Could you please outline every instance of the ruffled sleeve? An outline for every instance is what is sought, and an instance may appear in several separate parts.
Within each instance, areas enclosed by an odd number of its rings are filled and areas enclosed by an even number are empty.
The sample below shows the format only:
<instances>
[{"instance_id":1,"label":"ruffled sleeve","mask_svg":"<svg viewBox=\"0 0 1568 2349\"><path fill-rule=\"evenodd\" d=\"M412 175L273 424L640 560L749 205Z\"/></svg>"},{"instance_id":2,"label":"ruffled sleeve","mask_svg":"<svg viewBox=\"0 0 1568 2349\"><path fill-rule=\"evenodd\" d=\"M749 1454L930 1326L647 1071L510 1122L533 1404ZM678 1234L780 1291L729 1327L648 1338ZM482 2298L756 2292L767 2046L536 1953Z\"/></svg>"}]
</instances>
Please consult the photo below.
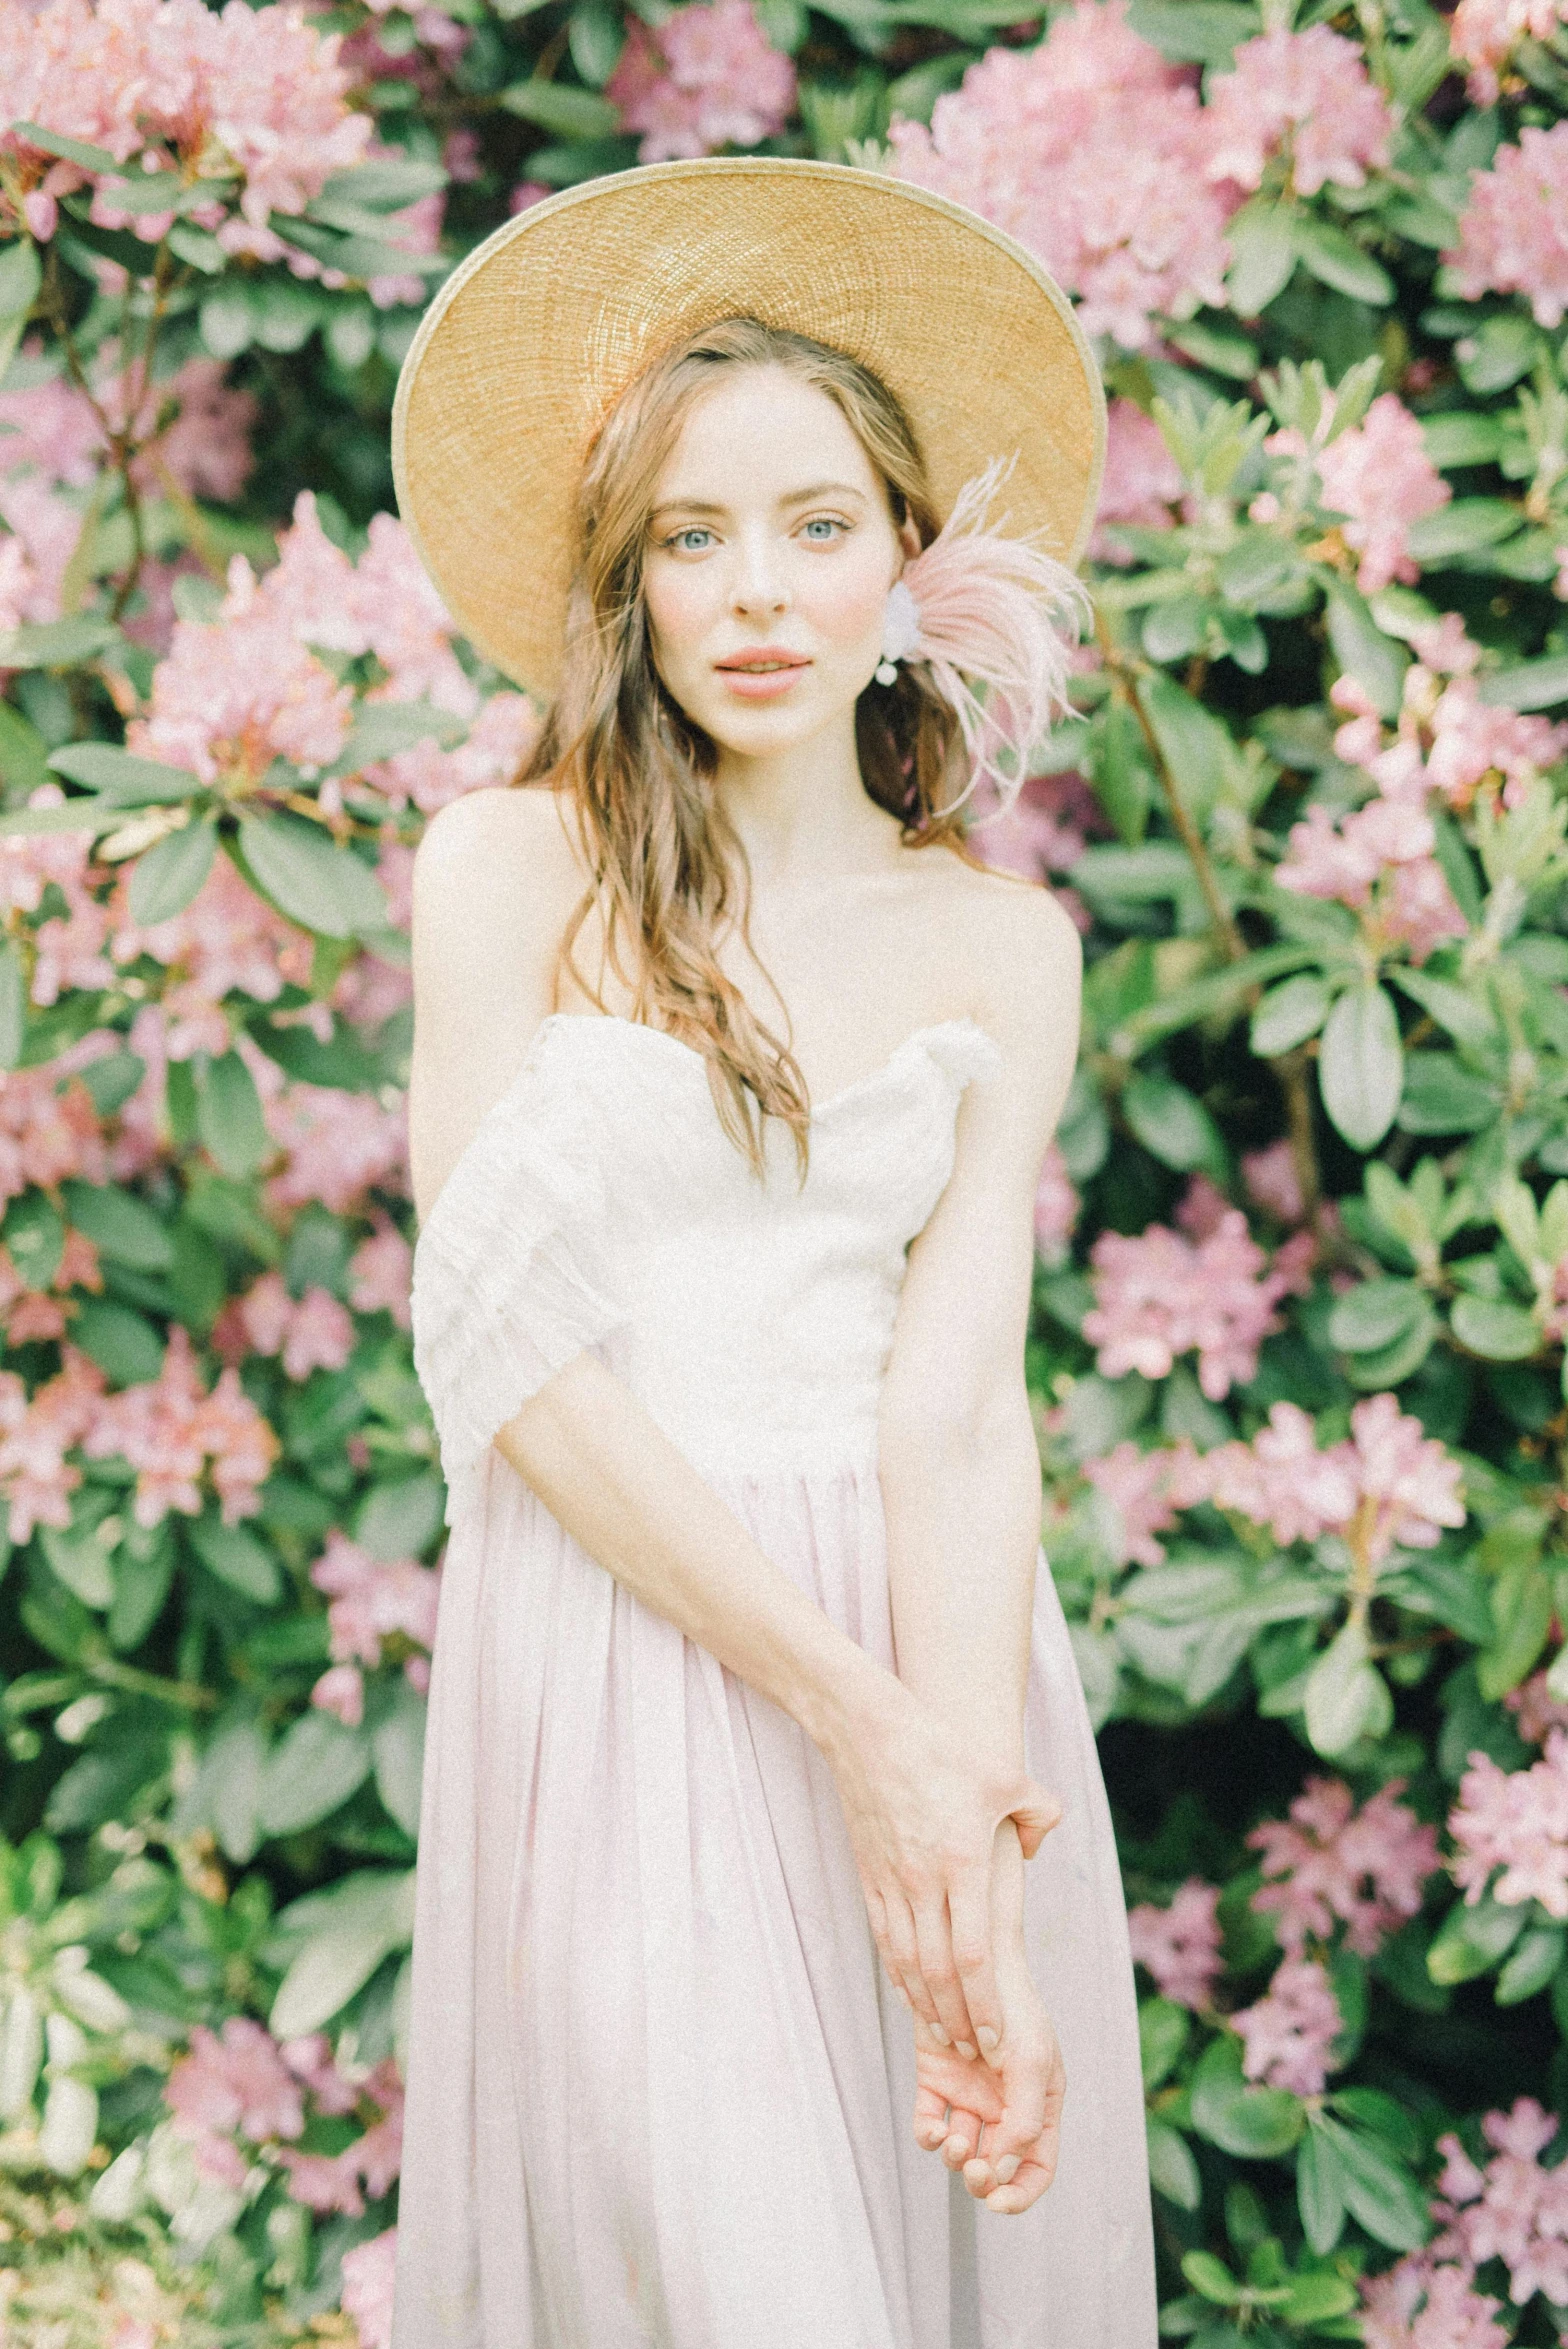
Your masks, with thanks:
<instances>
[{"instance_id":1,"label":"ruffled sleeve","mask_svg":"<svg viewBox=\"0 0 1568 2349\"><path fill-rule=\"evenodd\" d=\"M1001 1049L986 1029L972 1018L965 1017L943 1023L928 1030L923 1037L925 1049L959 1092L972 1081L986 1079L1002 1069L1004 1058Z\"/></svg>"},{"instance_id":2,"label":"ruffled sleeve","mask_svg":"<svg viewBox=\"0 0 1568 2349\"><path fill-rule=\"evenodd\" d=\"M415 1365L436 1423L443 1469L449 1484L484 1458L495 1435L554 1372L623 1323L626 1314L603 1286L606 1215L603 1150L592 1130L592 1103L537 1084L531 1065L485 1119L443 1187L417 1241L411 1311Z\"/></svg>"}]
</instances>

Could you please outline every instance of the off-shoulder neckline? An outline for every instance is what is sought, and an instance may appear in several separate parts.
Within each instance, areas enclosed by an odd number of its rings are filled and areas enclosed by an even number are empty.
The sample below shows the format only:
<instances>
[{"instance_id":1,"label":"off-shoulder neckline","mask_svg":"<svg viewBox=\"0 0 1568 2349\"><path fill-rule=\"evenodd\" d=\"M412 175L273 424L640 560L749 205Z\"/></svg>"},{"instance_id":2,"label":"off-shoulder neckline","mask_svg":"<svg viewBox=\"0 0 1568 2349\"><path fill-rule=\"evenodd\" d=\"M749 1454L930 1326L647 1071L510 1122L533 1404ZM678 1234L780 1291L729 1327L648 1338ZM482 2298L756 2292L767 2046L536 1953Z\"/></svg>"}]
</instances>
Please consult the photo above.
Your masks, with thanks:
<instances>
[{"instance_id":1,"label":"off-shoulder neckline","mask_svg":"<svg viewBox=\"0 0 1568 2349\"><path fill-rule=\"evenodd\" d=\"M980 1039L1001 1057L994 1039L980 1021L967 1014L925 1024L909 1033L884 1060L812 1107L810 1122L813 1126L864 1091L876 1085L938 1035L968 1033ZM672 1049L706 1072L706 1055L680 1037L620 1014L552 1012L544 1017L532 1038L524 1066L530 1065L546 1031L570 1025L611 1027L639 1032Z\"/></svg>"}]
</instances>

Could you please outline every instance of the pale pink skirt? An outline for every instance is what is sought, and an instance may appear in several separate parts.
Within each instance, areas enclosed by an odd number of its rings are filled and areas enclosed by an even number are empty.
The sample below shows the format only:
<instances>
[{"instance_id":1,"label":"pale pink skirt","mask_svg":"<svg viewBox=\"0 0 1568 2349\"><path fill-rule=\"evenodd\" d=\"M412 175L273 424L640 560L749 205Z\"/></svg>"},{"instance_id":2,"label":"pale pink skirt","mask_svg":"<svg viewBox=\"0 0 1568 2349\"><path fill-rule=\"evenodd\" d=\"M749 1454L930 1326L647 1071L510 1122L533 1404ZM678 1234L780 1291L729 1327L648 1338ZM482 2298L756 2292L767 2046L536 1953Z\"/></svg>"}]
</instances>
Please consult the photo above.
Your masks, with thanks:
<instances>
[{"instance_id":1,"label":"pale pink skirt","mask_svg":"<svg viewBox=\"0 0 1568 2349\"><path fill-rule=\"evenodd\" d=\"M1066 1809L1027 1876L1030 1965L1060 2032L1069 2082L1059 2176L1023 2218L984 2213L913 2138L910 2019L881 1974L831 1774L796 1725L623 1591L580 1548L494 1453L456 1493L433 1667L420 1843L394 2349L1154 2349L1157 2321L1133 1982L1117 1858L1092 1735L1059 1601L1041 1560L1027 1716L1028 1762ZM883 1514L874 1466L710 1478L766 1551L869 1653L891 1664Z\"/></svg>"}]
</instances>

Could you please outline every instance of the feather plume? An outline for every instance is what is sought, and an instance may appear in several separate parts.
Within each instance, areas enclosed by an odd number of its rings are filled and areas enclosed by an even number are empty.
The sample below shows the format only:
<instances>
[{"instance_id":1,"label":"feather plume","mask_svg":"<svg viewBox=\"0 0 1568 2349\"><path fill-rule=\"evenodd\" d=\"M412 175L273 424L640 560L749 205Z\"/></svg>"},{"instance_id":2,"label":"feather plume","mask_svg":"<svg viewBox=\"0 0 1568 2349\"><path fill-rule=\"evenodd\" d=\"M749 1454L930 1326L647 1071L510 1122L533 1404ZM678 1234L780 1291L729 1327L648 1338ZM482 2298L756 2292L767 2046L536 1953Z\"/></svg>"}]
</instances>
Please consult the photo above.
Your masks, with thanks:
<instances>
[{"instance_id":1,"label":"feather plume","mask_svg":"<svg viewBox=\"0 0 1568 2349\"><path fill-rule=\"evenodd\" d=\"M963 485L943 530L905 569L894 590L906 589L914 611L899 600L890 613L893 635L909 638L911 621L919 624L901 656L925 662L937 692L956 710L973 769L955 807L966 801L983 775L990 775L1004 808L1011 805L1026 778L1027 759L1068 705L1069 623L1075 641L1088 615L1089 599L1077 576L1038 545L1038 533L1012 538L985 526L989 508L1016 461L997 458ZM1010 756L1013 773L999 762Z\"/></svg>"}]
</instances>

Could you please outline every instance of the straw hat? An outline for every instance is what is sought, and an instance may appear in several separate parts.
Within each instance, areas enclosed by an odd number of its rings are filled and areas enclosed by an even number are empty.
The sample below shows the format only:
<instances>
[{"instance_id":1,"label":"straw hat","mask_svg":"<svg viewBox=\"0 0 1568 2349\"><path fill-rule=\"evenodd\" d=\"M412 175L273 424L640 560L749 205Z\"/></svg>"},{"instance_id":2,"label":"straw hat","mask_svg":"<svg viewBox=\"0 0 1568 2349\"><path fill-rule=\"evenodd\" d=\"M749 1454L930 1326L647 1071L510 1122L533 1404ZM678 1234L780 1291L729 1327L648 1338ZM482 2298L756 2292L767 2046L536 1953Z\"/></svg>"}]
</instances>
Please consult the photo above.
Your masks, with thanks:
<instances>
[{"instance_id":1,"label":"straw hat","mask_svg":"<svg viewBox=\"0 0 1568 2349\"><path fill-rule=\"evenodd\" d=\"M745 314L841 349L871 368L903 403L926 457L937 513L944 522L963 483L996 457L1018 454L1001 502L1010 534L1040 530L1048 552L1075 562L1089 533L1104 461L1104 398L1093 361L1064 294L1020 245L958 204L883 173L807 160L750 156L661 163L589 181L530 207L480 244L437 293L403 365L392 419L392 450L399 511L459 628L506 674L545 696L555 688L563 646L577 485L586 448L616 399L663 350L722 317Z\"/></svg>"}]
</instances>

